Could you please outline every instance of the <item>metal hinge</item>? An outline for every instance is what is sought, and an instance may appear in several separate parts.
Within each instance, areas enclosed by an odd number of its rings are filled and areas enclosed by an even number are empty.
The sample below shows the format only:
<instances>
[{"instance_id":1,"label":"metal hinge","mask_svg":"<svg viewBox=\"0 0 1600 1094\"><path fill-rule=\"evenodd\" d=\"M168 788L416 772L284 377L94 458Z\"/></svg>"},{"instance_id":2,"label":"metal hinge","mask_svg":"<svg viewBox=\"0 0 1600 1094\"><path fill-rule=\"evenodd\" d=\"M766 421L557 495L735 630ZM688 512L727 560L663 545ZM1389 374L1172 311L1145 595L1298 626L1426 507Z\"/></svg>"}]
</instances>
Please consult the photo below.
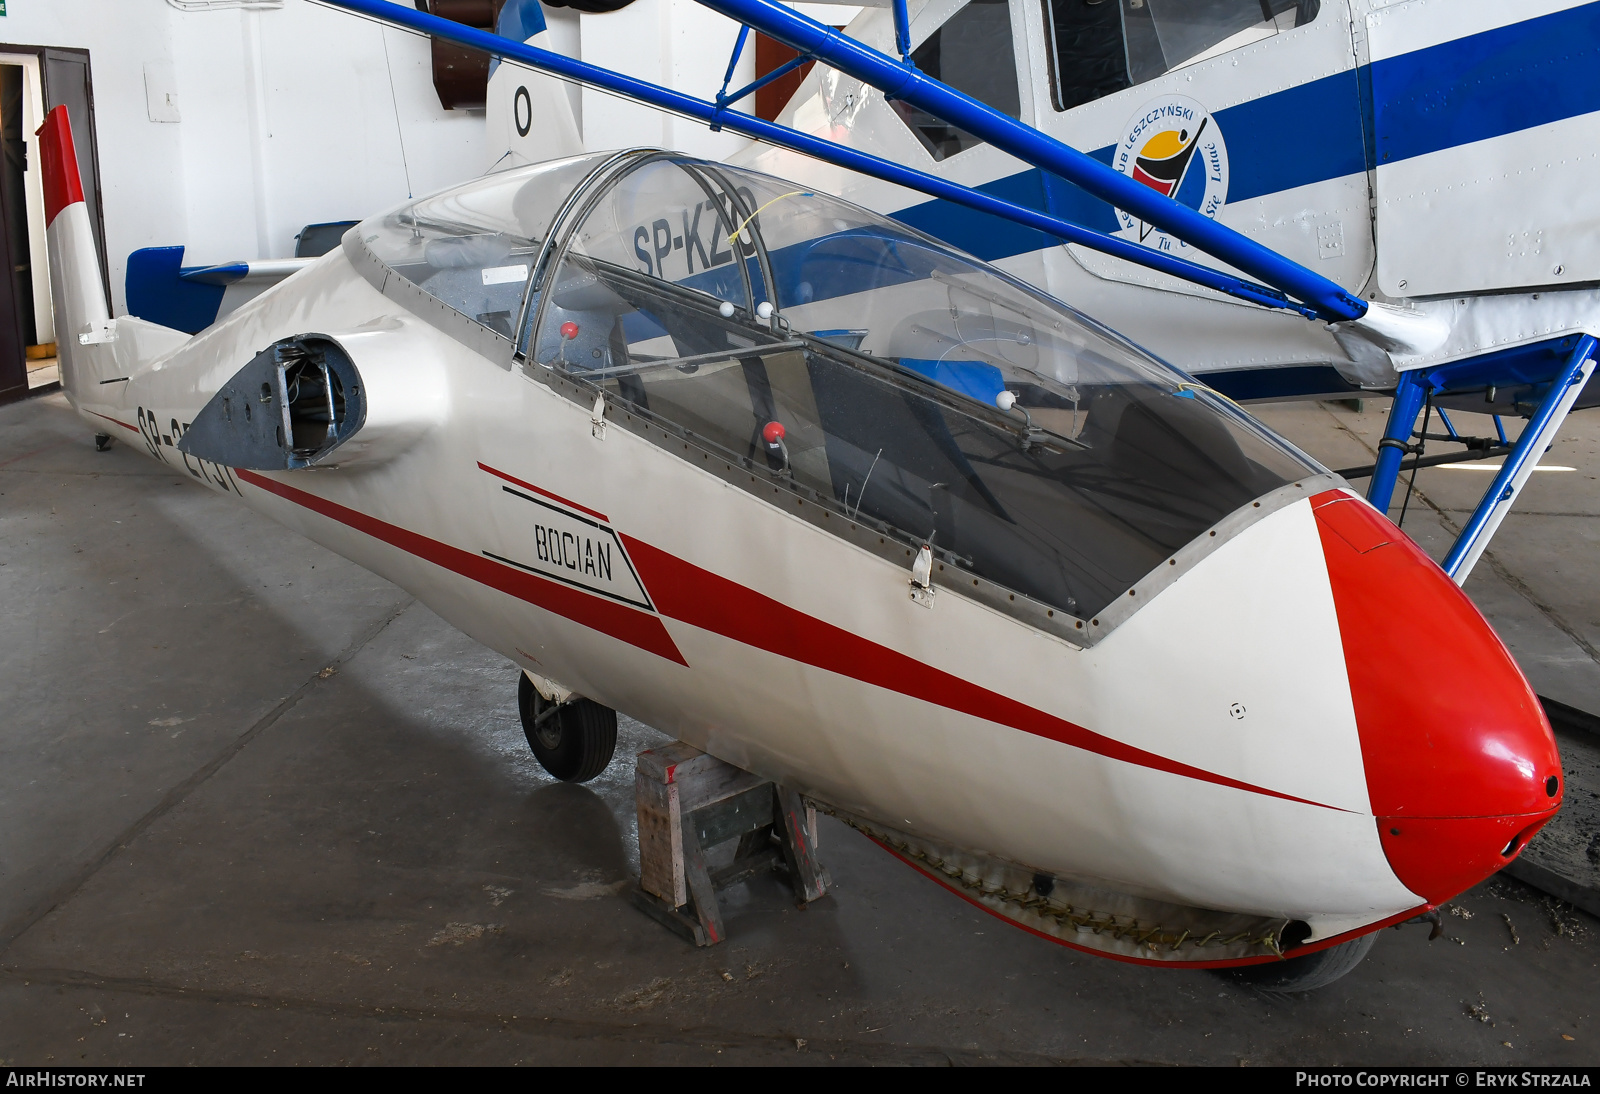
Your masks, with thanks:
<instances>
[{"instance_id":1,"label":"metal hinge","mask_svg":"<svg viewBox=\"0 0 1600 1094\"><path fill-rule=\"evenodd\" d=\"M930 545L924 543L916 556L911 570L910 585L910 596L913 601L926 608L932 608L935 592L931 579L933 560Z\"/></svg>"},{"instance_id":2,"label":"metal hinge","mask_svg":"<svg viewBox=\"0 0 1600 1094\"><path fill-rule=\"evenodd\" d=\"M116 334L116 321L112 320L91 322L78 336L79 343L84 346L108 343L114 341Z\"/></svg>"}]
</instances>

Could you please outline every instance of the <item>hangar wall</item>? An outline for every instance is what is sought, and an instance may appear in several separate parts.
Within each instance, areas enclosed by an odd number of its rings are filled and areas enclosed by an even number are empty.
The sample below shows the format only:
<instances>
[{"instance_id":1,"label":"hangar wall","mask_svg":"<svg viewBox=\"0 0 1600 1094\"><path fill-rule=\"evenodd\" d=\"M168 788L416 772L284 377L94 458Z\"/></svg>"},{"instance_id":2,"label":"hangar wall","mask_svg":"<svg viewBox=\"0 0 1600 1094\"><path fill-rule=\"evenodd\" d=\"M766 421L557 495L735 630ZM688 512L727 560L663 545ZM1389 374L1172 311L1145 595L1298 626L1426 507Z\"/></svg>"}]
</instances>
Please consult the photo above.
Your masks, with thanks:
<instances>
[{"instance_id":1,"label":"hangar wall","mask_svg":"<svg viewBox=\"0 0 1600 1094\"><path fill-rule=\"evenodd\" d=\"M721 86L739 25L692 0L634 0L623 10L601 14L584 13L568 8L544 8L548 37L531 39L536 44L598 66L622 72L705 99L713 99ZM632 146L659 146L713 159L731 159L751 142L732 132L713 133L706 126L591 88L565 84L567 99L584 147L591 151ZM531 161L552 155L542 146L547 127L529 123L520 133L512 126L513 100L519 86L535 88L535 99L547 93L523 68L504 63L492 74L488 92L487 129L489 142L498 150L509 149ZM816 20L839 27L849 23L861 10L860 6L795 2L787 5ZM757 48L753 42L744 49L733 74L730 87L737 90L757 77ZM736 108L749 111L755 104L747 100Z\"/></svg>"},{"instance_id":2,"label":"hangar wall","mask_svg":"<svg viewBox=\"0 0 1600 1094\"><path fill-rule=\"evenodd\" d=\"M306 223L361 217L484 169L482 114L442 110L432 86L428 41L297 0L273 7L182 10L162 0L12 0L0 22L0 45L79 47L90 50L107 243L115 310L122 312L126 257L138 247L183 243L188 263L293 255L295 233ZM161 98L170 90L180 121L152 121L146 79Z\"/></svg>"},{"instance_id":3,"label":"hangar wall","mask_svg":"<svg viewBox=\"0 0 1600 1094\"><path fill-rule=\"evenodd\" d=\"M184 244L186 264L293 255L295 233L307 223L359 218L483 171L505 151L504 140L487 136L482 111L443 110L433 87L428 40L300 0L9 0L0 19L0 46L63 46L90 50L104 217L114 312L123 313L126 256L140 247ZM639 0L623 11L599 15L546 7L552 49L709 98L719 87L738 25L689 0ZM589 149L655 144L719 159L736 153L746 140L587 89L572 88L569 98ZM733 86L754 78L754 48L742 58ZM807 13L834 23L842 9L795 4Z\"/></svg>"},{"instance_id":4,"label":"hangar wall","mask_svg":"<svg viewBox=\"0 0 1600 1094\"><path fill-rule=\"evenodd\" d=\"M713 99L722 82L730 53L738 34L738 24L690 0L636 0L627 9L604 15L581 14L581 60L626 73L705 99ZM590 148L654 145L709 158L728 158L750 142L730 132L712 133L706 126L586 87L583 91L583 133ZM755 79L753 44L744 51L732 85L736 88Z\"/></svg>"},{"instance_id":5,"label":"hangar wall","mask_svg":"<svg viewBox=\"0 0 1600 1094\"><path fill-rule=\"evenodd\" d=\"M299 0L275 10L168 12L184 119L178 126L187 192L187 237L195 258L282 257L293 254L295 232L309 222L359 218L484 170L482 114L443 110L433 87L428 41Z\"/></svg>"}]
</instances>

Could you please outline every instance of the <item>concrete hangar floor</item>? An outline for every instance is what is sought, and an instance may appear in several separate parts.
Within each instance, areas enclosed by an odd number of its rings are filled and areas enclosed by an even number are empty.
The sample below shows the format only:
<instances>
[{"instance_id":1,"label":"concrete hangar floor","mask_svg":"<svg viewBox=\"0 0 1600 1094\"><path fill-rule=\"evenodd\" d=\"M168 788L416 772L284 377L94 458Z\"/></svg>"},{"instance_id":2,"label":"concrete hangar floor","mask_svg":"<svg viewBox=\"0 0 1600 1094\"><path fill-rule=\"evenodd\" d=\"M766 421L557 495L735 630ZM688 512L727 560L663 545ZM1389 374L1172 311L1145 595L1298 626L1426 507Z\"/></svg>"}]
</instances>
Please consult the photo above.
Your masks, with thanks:
<instances>
[{"instance_id":1,"label":"concrete hangar floor","mask_svg":"<svg viewBox=\"0 0 1600 1094\"><path fill-rule=\"evenodd\" d=\"M856 833L824 818L820 841L834 893L802 913L770 875L725 895L730 941L697 951L634 909L625 894L636 866L631 755L666 738L625 718L613 768L584 787L552 782L528 753L515 709L515 667L464 638L393 586L119 446L97 454L88 428L53 394L0 409L0 1061L5 1064L452 1063L848 1063L1577 1064L1596 1060L1600 922L1504 874L1453 901L1436 942L1423 925L1385 931L1365 963L1331 987L1302 997L1258 993L1211 973L1150 970L1075 953L1003 925L901 865ZM1600 712L1600 415L1578 414L1544 462L1577 469L1538 474L1467 587L1545 696ZM1386 406L1370 402L1363 413L1331 403L1264 409L1262 416L1334 467L1369 463ZM1405 527L1436 554L1486 482L1485 472L1426 469ZM1595 761L1595 741L1566 737L1568 763Z\"/></svg>"}]
</instances>

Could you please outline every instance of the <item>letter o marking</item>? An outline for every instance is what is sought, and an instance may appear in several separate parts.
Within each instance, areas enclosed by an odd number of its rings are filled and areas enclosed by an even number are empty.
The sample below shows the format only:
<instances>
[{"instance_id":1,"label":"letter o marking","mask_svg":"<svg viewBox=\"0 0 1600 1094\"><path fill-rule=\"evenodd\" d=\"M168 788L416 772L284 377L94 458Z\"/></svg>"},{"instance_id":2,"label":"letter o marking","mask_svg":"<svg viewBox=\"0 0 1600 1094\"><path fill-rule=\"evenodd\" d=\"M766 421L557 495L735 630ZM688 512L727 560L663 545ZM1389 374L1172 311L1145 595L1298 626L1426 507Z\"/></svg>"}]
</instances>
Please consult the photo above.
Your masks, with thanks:
<instances>
[{"instance_id":1,"label":"letter o marking","mask_svg":"<svg viewBox=\"0 0 1600 1094\"><path fill-rule=\"evenodd\" d=\"M513 105L514 113L514 121L518 135L525 137L530 133L532 117L531 98L525 86L519 86L515 92Z\"/></svg>"}]
</instances>

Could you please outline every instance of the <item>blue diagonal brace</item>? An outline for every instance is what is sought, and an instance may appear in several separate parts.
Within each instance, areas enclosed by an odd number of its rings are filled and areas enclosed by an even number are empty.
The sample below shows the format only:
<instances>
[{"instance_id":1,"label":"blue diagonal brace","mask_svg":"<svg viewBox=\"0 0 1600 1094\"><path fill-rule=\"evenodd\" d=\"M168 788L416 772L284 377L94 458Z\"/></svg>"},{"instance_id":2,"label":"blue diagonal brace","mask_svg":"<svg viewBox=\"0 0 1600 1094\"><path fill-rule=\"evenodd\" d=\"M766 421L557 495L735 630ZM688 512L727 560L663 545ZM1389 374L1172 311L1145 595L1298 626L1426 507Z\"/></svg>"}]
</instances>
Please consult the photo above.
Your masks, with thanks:
<instances>
[{"instance_id":1,"label":"blue diagonal brace","mask_svg":"<svg viewBox=\"0 0 1600 1094\"><path fill-rule=\"evenodd\" d=\"M806 54L800 54L773 71L747 85L731 95L723 96L719 94L718 101L719 109L728 107L800 67L813 61L814 58Z\"/></svg>"},{"instance_id":2,"label":"blue diagonal brace","mask_svg":"<svg viewBox=\"0 0 1600 1094\"><path fill-rule=\"evenodd\" d=\"M1512 452L1507 458L1441 565L1448 575L1459 585L1465 581L1544 452L1549 446L1576 397L1581 391L1594 367L1595 337L1586 335L1580 339L1551 385L1539 407L1523 430Z\"/></svg>"},{"instance_id":3,"label":"blue diagonal brace","mask_svg":"<svg viewBox=\"0 0 1600 1094\"><path fill-rule=\"evenodd\" d=\"M740 30L731 54L725 74L724 80L717 96L717 101L719 105L724 103L727 91L751 29L745 25L741 25Z\"/></svg>"}]
</instances>

